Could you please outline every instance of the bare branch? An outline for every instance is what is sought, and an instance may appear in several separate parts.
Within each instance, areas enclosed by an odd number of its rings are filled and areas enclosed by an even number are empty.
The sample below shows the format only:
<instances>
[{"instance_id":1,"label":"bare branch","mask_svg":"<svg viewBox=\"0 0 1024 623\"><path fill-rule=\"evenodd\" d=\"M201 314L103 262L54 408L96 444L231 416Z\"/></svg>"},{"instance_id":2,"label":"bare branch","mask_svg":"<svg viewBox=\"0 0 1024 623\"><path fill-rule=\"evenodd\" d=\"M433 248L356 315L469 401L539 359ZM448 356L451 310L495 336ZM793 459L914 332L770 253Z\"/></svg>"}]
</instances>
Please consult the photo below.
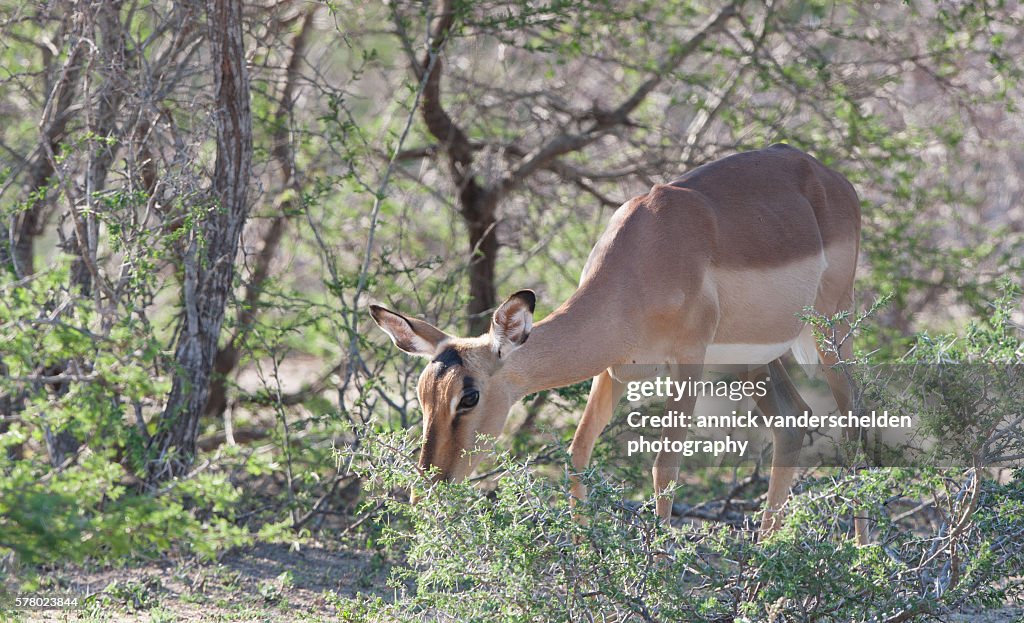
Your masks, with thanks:
<instances>
[{"instance_id":1,"label":"bare branch","mask_svg":"<svg viewBox=\"0 0 1024 623\"><path fill-rule=\"evenodd\" d=\"M736 0L721 10L700 28L696 34L673 51L663 63L659 65L654 74L638 87L636 91L613 111L597 114L590 128L579 134L562 134L555 137L526 157L524 161L500 182L498 191L501 195L515 188L537 171L546 167L559 156L579 150L594 142L612 128L629 124L630 115L660 83L705 42L709 36L723 29L729 20L736 15L741 0Z\"/></svg>"}]
</instances>

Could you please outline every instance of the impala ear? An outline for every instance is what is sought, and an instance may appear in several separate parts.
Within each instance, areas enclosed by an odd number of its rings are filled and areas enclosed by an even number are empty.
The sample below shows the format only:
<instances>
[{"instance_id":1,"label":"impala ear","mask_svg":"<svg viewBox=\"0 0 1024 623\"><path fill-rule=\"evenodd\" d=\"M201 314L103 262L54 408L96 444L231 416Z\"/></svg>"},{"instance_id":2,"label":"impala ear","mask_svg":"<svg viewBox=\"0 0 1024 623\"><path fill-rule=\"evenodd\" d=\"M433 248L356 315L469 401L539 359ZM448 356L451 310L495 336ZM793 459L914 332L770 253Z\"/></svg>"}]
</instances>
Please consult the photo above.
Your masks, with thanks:
<instances>
[{"instance_id":1,"label":"impala ear","mask_svg":"<svg viewBox=\"0 0 1024 623\"><path fill-rule=\"evenodd\" d=\"M490 332L492 351L500 358L504 357L526 342L532 327L532 320L536 299L535 293L530 290L522 290L510 296L493 314Z\"/></svg>"},{"instance_id":2,"label":"impala ear","mask_svg":"<svg viewBox=\"0 0 1024 623\"><path fill-rule=\"evenodd\" d=\"M371 315L380 328L386 332L398 348L408 353L425 357L433 357L436 353L440 344L451 337L429 323L420 320L406 317L377 305L370 305L370 311Z\"/></svg>"}]
</instances>

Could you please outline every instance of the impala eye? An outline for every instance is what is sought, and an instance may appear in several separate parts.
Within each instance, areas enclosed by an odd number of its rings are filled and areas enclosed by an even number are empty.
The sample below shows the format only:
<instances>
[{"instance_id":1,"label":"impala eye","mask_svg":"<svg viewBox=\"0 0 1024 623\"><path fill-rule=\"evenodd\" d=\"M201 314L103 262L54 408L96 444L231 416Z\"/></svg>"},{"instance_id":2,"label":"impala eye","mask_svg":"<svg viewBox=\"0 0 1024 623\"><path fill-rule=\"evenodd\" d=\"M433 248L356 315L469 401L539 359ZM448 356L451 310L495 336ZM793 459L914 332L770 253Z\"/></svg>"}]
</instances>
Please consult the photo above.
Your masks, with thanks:
<instances>
[{"instance_id":1,"label":"impala eye","mask_svg":"<svg viewBox=\"0 0 1024 623\"><path fill-rule=\"evenodd\" d=\"M477 390L470 390L465 393L458 404L457 409L459 411L471 409L478 404L480 392Z\"/></svg>"}]
</instances>

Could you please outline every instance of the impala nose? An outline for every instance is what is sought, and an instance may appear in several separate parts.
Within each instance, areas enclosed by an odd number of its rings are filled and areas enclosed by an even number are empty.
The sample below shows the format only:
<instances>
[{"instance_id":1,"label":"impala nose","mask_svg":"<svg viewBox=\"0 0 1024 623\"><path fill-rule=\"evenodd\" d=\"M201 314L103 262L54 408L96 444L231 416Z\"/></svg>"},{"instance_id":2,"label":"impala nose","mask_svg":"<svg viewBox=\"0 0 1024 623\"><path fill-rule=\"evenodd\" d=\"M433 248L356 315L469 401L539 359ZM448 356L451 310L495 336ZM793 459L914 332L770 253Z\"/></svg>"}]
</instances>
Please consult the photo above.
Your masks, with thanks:
<instances>
[{"instance_id":1,"label":"impala nose","mask_svg":"<svg viewBox=\"0 0 1024 623\"><path fill-rule=\"evenodd\" d=\"M421 489L416 487L411 488L409 494L409 503L415 504L426 496L426 494L435 483L447 482L452 480L451 474L444 473L438 466L426 461L421 457L418 467L423 474L430 473L430 482Z\"/></svg>"},{"instance_id":2,"label":"impala nose","mask_svg":"<svg viewBox=\"0 0 1024 623\"><path fill-rule=\"evenodd\" d=\"M426 474L432 470L432 475L428 483L425 490L421 490L415 486L410 489L410 503L414 505L425 496L427 490L435 483L450 480L449 476L440 472L432 465L425 465L421 463L419 466L421 473Z\"/></svg>"}]
</instances>

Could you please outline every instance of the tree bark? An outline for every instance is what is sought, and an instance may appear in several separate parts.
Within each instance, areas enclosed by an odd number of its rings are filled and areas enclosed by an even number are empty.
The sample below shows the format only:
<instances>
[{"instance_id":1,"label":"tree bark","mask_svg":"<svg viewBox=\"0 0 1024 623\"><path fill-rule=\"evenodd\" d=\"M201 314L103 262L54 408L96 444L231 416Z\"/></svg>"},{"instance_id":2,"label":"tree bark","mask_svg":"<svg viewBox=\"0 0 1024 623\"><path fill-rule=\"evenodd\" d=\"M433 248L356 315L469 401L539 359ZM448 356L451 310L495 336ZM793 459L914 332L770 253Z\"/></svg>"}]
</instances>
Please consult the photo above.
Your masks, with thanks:
<instances>
[{"instance_id":1,"label":"tree bark","mask_svg":"<svg viewBox=\"0 0 1024 623\"><path fill-rule=\"evenodd\" d=\"M498 305L495 281L495 266L500 246L496 231L497 227L497 200L492 192L484 192L475 197L461 197L462 215L467 228L469 242L470 260L468 268L470 287L470 300L467 307L468 327L471 335L483 334L490 329L490 312Z\"/></svg>"},{"instance_id":2,"label":"tree bark","mask_svg":"<svg viewBox=\"0 0 1024 623\"><path fill-rule=\"evenodd\" d=\"M147 469L150 482L184 474L195 457L199 421L204 411L226 303L230 294L239 239L248 215L247 193L252 161L252 127L249 80L246 67L242 25L242 2L238 0L207 0L207 15L214 73L217 145L216 164L211 188L214 204L203 226L202 245L193 239L183 259L183 291L184 305L181 329L175 353L176 369L170 394L161 417L158 433L153 438L154 453Z\"/></svg>"},{"instance_id":3,"label":"tree bark","mask_svg":"<svg viewBox=\"0 0 1024 623\"><path fill-rule=\"evenodd\" d=\"M288 122L290 118L296 89L300 78L300 70L313 27L316 7L307 10L299 31L292 40L292 53L286 69L286 81L278 100L272 152L281 170L281 189L292 189L292 194L278 206L278 213L273 219L263 235L262 246L256 256L251 278L245 287L244 302L239 308L236 329L223 347L219 349L215 358L214 373L204 414L211 416L223 414L228 404L227 376L234 370L241 358L239 343L251 328L256 318L258 301L269 276L271 265L289 221L303 193L293 170L293 156Z\"/></svg>"}]
</instances>

